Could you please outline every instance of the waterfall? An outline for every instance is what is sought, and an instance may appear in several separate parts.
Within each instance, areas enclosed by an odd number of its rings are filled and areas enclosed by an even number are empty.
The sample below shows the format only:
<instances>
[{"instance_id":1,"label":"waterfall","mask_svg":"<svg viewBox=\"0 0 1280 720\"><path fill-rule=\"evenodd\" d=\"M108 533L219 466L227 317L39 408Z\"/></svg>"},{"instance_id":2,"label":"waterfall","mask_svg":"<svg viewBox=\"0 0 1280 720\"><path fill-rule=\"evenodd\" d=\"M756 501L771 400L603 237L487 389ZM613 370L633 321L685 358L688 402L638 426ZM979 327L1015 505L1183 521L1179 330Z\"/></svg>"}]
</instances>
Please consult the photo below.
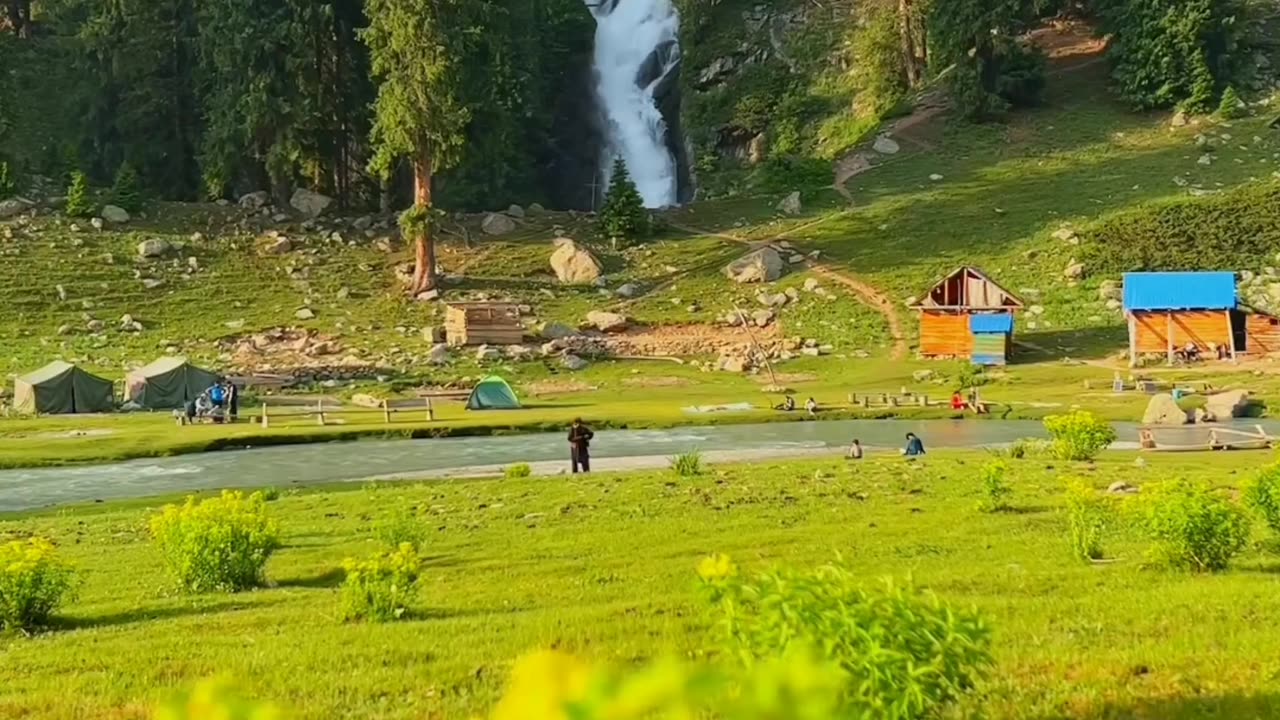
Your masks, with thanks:
<instances>
[{"instance_id":1,"label":"waterfall","mask_svg":"<svg viewBox=\"0 0 1280 720\"><path fill-rule=\"evenodd\" d=\"M620 156L624 161L647 208L674 206L678 201L678 167L667 138L668 126L659 107L659 97L664 93L674 92L681 56L678 40L679 18L671 0L586 0L597 21L594 56L597 98L604 121L606 146L601 158L603 183L607 186L614 159Z\"/></svg>"}]
</instances>

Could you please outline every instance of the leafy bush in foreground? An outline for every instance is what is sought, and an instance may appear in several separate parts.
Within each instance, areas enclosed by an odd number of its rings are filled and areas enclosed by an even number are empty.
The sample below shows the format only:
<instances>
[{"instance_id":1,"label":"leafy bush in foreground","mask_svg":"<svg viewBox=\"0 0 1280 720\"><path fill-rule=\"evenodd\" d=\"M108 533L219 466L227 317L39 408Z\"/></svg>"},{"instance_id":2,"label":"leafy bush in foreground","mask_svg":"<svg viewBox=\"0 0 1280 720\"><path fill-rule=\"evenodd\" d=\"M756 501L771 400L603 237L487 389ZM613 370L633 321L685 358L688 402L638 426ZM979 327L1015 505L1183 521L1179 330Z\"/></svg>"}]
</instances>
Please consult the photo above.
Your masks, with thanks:
<instances>
[{"instance_id":1,"label":"leafy bush in foreground","mask_svg":"<svg viewBox=\"0 0 1280 720\"><path fill-rule=\"evenodd\" d=\"M685 478L694 477L702 474L703 470L702 459L701 454L696 450L674 456L670 460L670 465L673 471L678 475Z\"/></svg>"},{"instance_id":2,"label":"leafy bush in foreground","mask_svg":"<svg viewBox=\"0 0 1280 720\"><path fill-rule=\"evenodd\" d=\"M532 476L532 470L531 466L525 463L521 463L508 466L504 469L504 477L507 479L520 479Z\"/></svg>"},{"instance_id":3,"label":"leafy bush in foreground","mask_svg":"<svg viewBox=\"0 0 1280 720\"><path fill-rule=\"evenodd\" d=\"M1090 486L1082 482L1071 483L1067 490L1066 504L1070 541L1073 555L1086 562L1103 558L1102 538L1111 516L1111 509L1107 499L1099 494Z\"/></svg>"},{"instance_id":4,"label":"leafy bush in foreground","mask_svg":"<svg viewBox=\"0 0 1280 720\"><path fill-rule=\"evenodd\" d=\"M165 564L184 589L190 592L224 591L235 592L259 585L263 580L263 569L269 557L280 545L277 525L266 515L262 493L254 493L247 497L241 492L223 491L221 496L198 502L194 497L188 497L183 505L168 505L150 521L151 532L163 555Z\"/></svg>"},{"instance_id":5,"label":"leafy bush in foreground","mask_svg":"<svg viewBox=\"0 0 1280 720\"><path fill-rule=\"evenodd\" d=\"M1078 461L1092 460L1103 450L1116 440L1116 433L1109 423L1086 411L1077 411L1064 415L1055 415L1044 418L1044 425L1051 438L1054 455L1061 460Z\"/></svg>"},{"instance_id":6,"label":"leafy bush in foreground","mask_svg":"<svg viewBox=\"0 0 1280 720\"><path fill-rule=\"evenodd\" d=\"M1010 508L1008 499L1014 491L1005 481L1005 476L1008 470L1008 465L1002 461L996 460L984 466L981 472L981 485L982 497L978 506L979 510L990 513L1005 511Z\"/></svg>"},{"instance_id":7,"label":"leafy bush in foreground","mask_svg":"<svg viewBox=\"0 0 1280 720\"><path fill-rule=\"evenodd\" d=\"M426 529L412 506L400 506L393 510L390 516L378 522L374 529L376 539L389 549L396 549L406 543L410 545L416 550L420 549L426 538Z\"/></svg>"},{"instance_id":8,"label":"leafy bush in foreground","mask_svg":"<svg viewBox=\"0 0 1280 720\"><path fill-rule=\"evenodd\" d=\"M1265 468L1245 485L1242 498L1245 505L1253 510L1262 517L1269 527L1276 533L1280 533L1280 463L1276 463Z\"/></svg>"},{"instance_id":9,"label":"leafy bush in foreground","mask_svg":"<svg viewBox=\"0 0 1280 720\"><path fill-rule=\"evenodd\" d=\"M199 682L190 690L180 693L158 707L154 715L155 720L280 720L283 716L274 706L249 700L239 695L226 679L210 679Z\"/></svg>"},{"instance_id":10,"label":"leafy bush in foreground","mask_svg":"<svg viewBox=\"0 0 1280 720\"><path fill-rule=\"evenodd\" d=\"M386 622L402 618L416 596L421 563L413 544L404 543L394 550L378 554L365 561L347 560L342 564L347 576L341 592L344 619L352 620L361 619L377 622Z\"/></svg>"},{"instance_id":11,"label":"leafy bush in foreground","mask_svg":"<svg viewBox=\"0 0 1280 720\"><path fill-rule=\"evenodd\" d=\"M718 608L727 651L749 667L765 660L779 658L796 649L821 648L824 659L836 664L846 675L840 701L848 717L917 718L935 712L972 686L991 664L990 632L984 620L973 611L958 611L947 606L933 596L890 584L871 591L858 588L855 576L840 565L829 565L805 572L770 572L743 579L726 556L708 558L698 567L710 600Z\"/></svg>"},{"instance_id":12,"label":"leafy bush in foreground","mask_svg":"<svg viewBox=\"0 0 1280 720\"><path fill-rule=\"evenodd\" d=\"M1151 550L1153 560L1169 567L1201 572L1226 570L1232 557L1244 549L1249 537L1249 520L1244 511L1224 498L1213 493L1206 484L1179 480L1165 485L1157 489L1144 508L1143 524L1155 544Z\"/></svg>"},{"instance_id":13,"label":"leafy bush in foreground","mask_svg":"<svg viewBox=\"0 0 1280 720\"><path fill-rule=\"evenodd\" d=\"M0 630L30 630L46 625L54 612L73 590L74 572L70 566L58 558L54 546L44 538L35 537L29 539L0 544Z\"/></svg>"}]
</instances>

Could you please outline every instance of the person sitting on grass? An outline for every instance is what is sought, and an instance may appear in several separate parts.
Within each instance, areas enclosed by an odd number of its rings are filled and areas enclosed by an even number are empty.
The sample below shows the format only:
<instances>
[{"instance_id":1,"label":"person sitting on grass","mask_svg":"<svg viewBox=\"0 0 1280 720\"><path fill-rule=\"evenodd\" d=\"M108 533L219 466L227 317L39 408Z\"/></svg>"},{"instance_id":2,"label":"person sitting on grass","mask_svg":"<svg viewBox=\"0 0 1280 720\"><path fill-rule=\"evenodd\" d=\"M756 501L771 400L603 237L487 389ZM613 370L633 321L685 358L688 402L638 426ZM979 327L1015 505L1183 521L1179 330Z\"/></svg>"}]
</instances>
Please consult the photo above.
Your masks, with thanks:
<instances>
[{"instance_id":1,"label":"person sitting on grass","mask_svg":"<svg viewBox=\"0 0 1280 720\"><path fill-rule=\"evenodd\" d=\"M816 401L813 397L809 397L806 403L806 410L809 416L816 416L818 412L819 408Z\"/></svg>"},{"instance_id":2,"label":"person sitting on grass","mask_svg":"<svg viewBox=\"0 0 1280 720\"><path fill-rule=\"evenodd\" d=\"M956 390L953 394L951 400L951 410L961 411L967 409L967 404L960 391Z\"/></svg>"},{"instance_id":3,"label":"person sitting on grass","mask_svg":"<svg viewBox=\"0 0 1280 720\"><path fill-rule=\"evenodd\" d=\"M922 441L913 433L906 433L906 445L902 453L908 457L915 457L922 456L926 454Z\"/></svg>"},{"instance_id":4,"label":"person sitting on grass","mask_svg":"<svg viewBox=\"0 0 1280 720\"><path fill-rule=\"evenodd\" d=\"M795 400L793 396L788 395L780 405L775 406L775 409L788 412L794 411L796 408Z\"/></svg>"},{"instance_id":5,"label":"person sitting on grass","mask_svg":"<svg viewBox=\"0 0 1280 720\"><path fill-rule=\"evenodd\" d=\"M863 458L864 452L859 439L854 439L846 454L846 458L850 460L859 460Z\"/></svg>"}]
</instances>

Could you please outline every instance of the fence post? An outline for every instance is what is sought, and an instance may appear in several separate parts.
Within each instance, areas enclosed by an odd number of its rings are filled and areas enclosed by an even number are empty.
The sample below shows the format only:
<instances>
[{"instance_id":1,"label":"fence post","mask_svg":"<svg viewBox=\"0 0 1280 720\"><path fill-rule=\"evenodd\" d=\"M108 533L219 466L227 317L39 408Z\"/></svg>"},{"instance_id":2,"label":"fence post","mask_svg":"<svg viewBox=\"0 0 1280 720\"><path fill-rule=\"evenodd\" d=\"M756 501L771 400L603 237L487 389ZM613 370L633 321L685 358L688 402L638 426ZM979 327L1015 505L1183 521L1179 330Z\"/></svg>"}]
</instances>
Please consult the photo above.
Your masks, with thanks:
<instances>
[{"instance_id":1,"label":"fence post","mask_svg":"<svg viewBox=\"0 0 1280 720\"><path fill-rule=\"evenodd\" d=\"M920 407L928 407L929 402L928 401L928 395L920 395L918 398Z\"/></svg>"},{"instance_id":2,"label":"fence post","mask_svg":"<svg viewBox=\"0 0 1280 720\"><path fill-rule=\"evenodd\" d=\"M262 404L260 423L262 428L265 429L269 428L268 406L265 400Z\"/></svg>"},{"instance_id":3,"label":"fence post","mask_svg":"<svg viewBox=\"0 0 1280 720\"><path fill-rule=\"evenodd\" d=\"M391 415L389 407L388 399L383 399L382 403L382 407L384 416L384 424L390 424L391 420Z\"/></svg>"},{"instance_id":4,"label":"fence post","mask_svg":"<svg viewBox=\"0 0 1280 720\"><path fill-rule=\"evenodd\" d=\"M317 416L319 425L324 426L325 424L324 412L323 403L323 399L317 399Z\"/></svg>"},{"instance_id":5,"label":"fence post","mask_svg":"<svg viewBox=\"0 0 1280 720\"><path fill-rule=\"evenodd\" d=\"M426 395L425 399L426 403L427 421L430 422L434 422L435 419L433 406L431 397Z\"/></svg>"},{"instance_id":6,"label":"fence post","mask_svg":"<svg viewBox=\"0 0 1280 720\"><path fill-rule=\"evenodd\" d=\"M857 402L857 394L852 392L848 394L848 403L851 405L855 405Z\"/></svg>"}]
</instances>

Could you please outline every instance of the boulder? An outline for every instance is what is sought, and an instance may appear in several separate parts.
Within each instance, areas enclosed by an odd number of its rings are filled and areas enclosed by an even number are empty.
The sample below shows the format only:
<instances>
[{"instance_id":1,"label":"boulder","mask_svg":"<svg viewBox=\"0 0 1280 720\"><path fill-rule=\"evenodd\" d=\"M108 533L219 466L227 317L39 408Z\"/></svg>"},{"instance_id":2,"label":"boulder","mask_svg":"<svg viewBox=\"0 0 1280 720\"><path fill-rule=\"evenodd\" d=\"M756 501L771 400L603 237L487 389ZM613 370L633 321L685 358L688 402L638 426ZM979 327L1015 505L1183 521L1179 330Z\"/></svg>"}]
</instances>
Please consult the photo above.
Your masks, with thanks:
<instances>
[{"instance_id":1,"label":"boulder","mask_svg":"<svg viewBox=\"0 0 1280 720\"><path fill-rule=\"evenodd\" d=\"M751 315L752 321L757 327L766 327L774 320L775 314L773 310L767 309L762 309L753 312Z\"/></svg>"},{"instance_id":2,"label":"boulder","mask_svg":"<svg viewBox=\"0 0 1280 720\"><path fill-rule=\"evenodd\" d=\"M777 209L787 215L798 215L802 212L801 193L798 191L794 191L781 200L777 205Z\"/></svg>"},{"instance_id":3,"label":"boulder","mask_svg":"<svg viewBox=\"0 0 1280 720\"><path fill-rule=\"evenodd\" d=\"M486 345L481 345L476 351L476 360L482 362L501 360L502 354L500 350Z\"/></svg>"},{"instance_id":4,"label":"boulder","mask_svg":"<svg viewBox=\"0 0 1280 720\"><path fill-rule=\"evenodd\" d=\"M165 283L164 279L152 278L144 278L142 281L143 287L148 290L156 289L164 285Z\"/></svg>"},{"instance_id":5,"label":"boulder","mask_svg":"<svg viewBox=\"0 0 1280 720\"><path fill-rule=\"evenodd\" d=\"M129 222L131 218L130 214L124 209L114 205L107 205L102 208L100 215L104 221L114 224L124 224Z\"/></svg>"},{"instance_id":6,"label":"boulder","mask_svg":"<svg viewBox=\"0 0 1280 720\"><path fill-rule=\"evenodd\" d=\"M749 369L750 365L746 358L739 356L723 356L717 362L716 367L722 371L736 373L742 373Z\"/></svg>"},{"instance_id":7,"label":"boulder","mask_svg":"<svg viewBox=\"0 0 1280 720\"><path fill-rule=\"evenodd\" d=\"M885 155L895 155L900 152L900 144L886 135L879 135L873 143L873 149L878 153Z\"/></svg>"},{"instance_id":8,"label":"boulder","mask_svg":"<svg viewBox=\"0 0 1280 720\"><path fill-rule=\"evenodd\" d=\"M1205 408L1209 414L1221 420L1245 416L1249 405L1250 393L1246 390L1232 390L1214 394L1207 397Z\"/></svg>"},{"instance_id":9,"label":"boulder","mask_svg":"<svg viewBox=\"0 0 1280 720\"><path fill-rule=\"evenodd\" d=\"M1187 126L1189 122L1186 112L1179 110L1172 117L1170 123L1173 128L1181 128Z\"/></svg>"},{"instance_id":10,"label":"boulder","mask_svg":"<svg viewBox=\"0 0 1280 720\"><path fill-rule=\"evenodd\" d=\"M1179 407L1171 394L1160 394L1152 397L1144 413L1142 421L1143 425L1186 425L1189 420L1188 413Z\"/></svg>"},{"instance_id":11,"label":"boulder","mask_svg":"<svg viewBox=\"0 0 1280 720\"><path fill-rule=\"evenodd\" d=\"M367 215L356 219L352 224L353 229L360 231L368 230L372 227L374 220L372 216Z\"/></svg>"},{"instance_id":12,"label":"boulder","mask_svg":"<svg viewBox=\"0 0 1280 720\"><path fill-rule=\"evenodd\" d=\"M89 220L91 228L96 230L100 230L104 229L105 223L103 219L99 217L94 217Z\"/></svg>"},{"instance_id":13,"label":"boulder","mask_svg":"<svg viewBox=\"0 0 1280 720\"><path fill-rule=\"evenodd\" d=\"M1117 481L1109 485L1107 492L1113 494L1136 494L1139 490L1137 487L1123 481Z\"/></svg>"},{"instance_id":14,"label":"boulder","mask_svg":"<svg viewBox=\"0 0 1280 720\"><path fill-rule=\"evenodd\" d=\"M1047 311L1044 307L1040 305L1031 305L1027 310L1031 315L1035 315L1037 316L1042 315Z\"/></svg>"},{"instance_id":15,"label":"boulder","mask_svg":"<svg viewBox=\"0 0 1280 720\"><path fill-rule=\"evenodd\" d=\"M240 197L238 203L241 208L255 211L261 209L269 203L271 198L269 192L265 191L256 191L244 195Z\"/></svg>"},{"instance_id":16,"label":"boulder","mask_svg":"<svg viewBox=\"0 0 1280 720\"><path fill-rule=\"evenodd\" d=\"M277 237L269 239L258 247L262 255L281 255L289 253L293 248L292 243L287 237Z\"/></svg>"},{"instance_id":17,"label":"boulder","mask_svg":"<svg viewBox=\"0 0 1280 720\"><path fill-rule=\"evenodd\" d=\"M450 358L449 348L447 344L441 343L436 343L429 352L427 359L430 364L437 365L442 365L448 363Z\"/></svg>"},{"instance_id":18,"label":"boulder","mask_svg":"<svg viewBox=\"0 0 1280 720\"><path fill-rule=\"evenodd\" d=\"M586 248L567 238L559 238L554 241L556 248L550 258L550 265L561 283L592 283L601 278L603 268L598 259Z\"/></svg>"},{"instance_id":19,"label":"boulder","mask_svg":"<svg viewBox=\"0 0 1280 720\"><path fill-rule=\"evenodd\" d=\"M571 371L578 371L586 368L588 365L587 361L576 355L572 354L566 354L561 358L560 363L562 366Z\"/></svg>"},{"instance_id":20,"label":"boulder","mask_svg":"<svg viewBox=\"0 0 1280 720\"><path fill-rule=\"evenodd\" d=\"M615 292L617 296L627 299L633 298L640 294L640 289L635 283L627 283L617 288Z\"/></svg>"},{"instance_id":21,"label":"boulder","mask_svg":"<svg viewBox=\"0 0 1280 720\"><path fill-rule=\"evenodd\" d=\"M1063 271L1063 276L1070 280L1079 280L1083 278L1085 274L1085 269L1084 264L1073 259Z\"/></svg>"},{"instance_id":22,"label":"boulder","mask_svg":"<svg viewBox=\"0 0 1280 720\"><path fill-rule=\"evenodd\" d=\"M782 258L773 247L763 247L748 254L726 266L723 273L730 279L739 283L750 283L773 282L782 276L785 265Z\"/></svg>"},{"instance_id":23,"label":"boulder","mask_svg":"<svg viewBox=\"0 0 1280 720\"><path fill-rule=\"evenodd\" d=\"M0 200L0 219L6 219L21 214L33 206L27 201L20 198L12 198L14 199Z\"/></svg>"},{"instance_id":24,"label":"boulder","mask_svg":"<svg viewBox=\"0 0 1280 720\"><path fill-rule=\"evenodd\" d=\"M168 253L171 249L170 243L163 239L156 238L145 240L139 243L137 247L137 251L140 258L148 259L162 257Z\"/></svg>"},{"instance_id":25,"label":"boulder","mask_svg":"<svg viewBox=\"0 0 1280 720\"><path fill-rule=\"evenodd\" d=\"M505 213L512 218L523 219L526 215L525 211L519 204L511 204Z\"/></svg>"},{"instance_id":26,"label":"boulder","mask_svg":"<svg viewBox=\"0 0 1280 720\"><path fill-rule=\"evenodd\" d=\"M332 198L308 189L300 188L295 191L290 200L290 206L307 218L315 218L321 215L333 202Z\"/></svg>"},{"instance_id":27,"label":"boulder","mask_svg":"<svg viewBox=\"0 0 1280 720\"><path fill-rule=\"evenodd\" d=\"M813 292L819 289L821 283L815 278L807 278L804 282L803 287L805 291Z\"/></svg>"},{"instance_id":28,"label":"boulder","mask_svg":"<svg viewBox=\"0 0 1280 720\"><path fill-rule=\"evenodd\" d=\"M560 339L575 336L579 334L577 330L561 323L553 322L547 322L542 325L539 331L539 335L543 338L550 340Z\"/></svg>"},{"instance_id":29,"label":"boulder","mask_svg":"<svg viewBox=\"0 0 1280 720\"><path fill-rule=\"evenodd\" d=\"M310 308L305 307L298 309L295 313L295 317L299 320L310 320L315 318L315 313Z\"/></svg>"},{"instance_id":30,"label":"boulder","mask_svg":"<svg viewBox=\"0 0 1280 720\"><path fill-rule=\"evenodd\" d=\"M935 375L935 371L928 369L914 371L912 375L914 382L924 382L933 379Z\"/></svg>"},{"instance_id":31,"label":"boulder","mask_svg":"<svg viewBox=\"0 0 1280 720\"><path fill-rule=\"evenodd\" d=\"M144 329L141 323L134 319L132 315L126 314L122 316L119 327L122 332L140 332Z\"/></svg>"},{"instance_id":32,"label":"boulder","mask_svg":"<svg viewBox=\"0 0 1280 720\"><path fill-rule=\"evenodd\" d=\"M1057 240L1074 244L1078 244L1078 235L1074 229L1067 227L1063 227L1053 233L1052 237Z\"/></svg>"},{"instance_id":33,"label":"boulder","mask_svg":"<svg viewBox=\"0 0 1280 720\"><path fill-rule=\"evenodd\" d=\"M1099 287L1098 295L1099 299L1104 301L1111 300L1122 300L1123 296L1123 287L1121 281L1111 280L1104 280Z\"/></svg>"},{"instance_id":34,"label":"boulder","mask_svg":"<svg viewBox=\"0 0 1280 720\"><path fill-rule=\"evenodd\" d=\"M499 236L508 234L515 231L517 226L514 220L510 217L506 215L498 213L488 213L481 222L481 229L485 234L493 236Z\"/></svg>"},{"instance_id":35,"label":"boulder","mask_svg":"<svg viewBox=\"0 0 1280 720\"><path fill-rule=\"evenodd\" d=\"M528 214L540 214L546 212L545 208L539 203L535 202L530 204L527 209Z\"/></svg>"},{"instance_id":36,"label":"boulder","mask_svg":"<svg viewBox=\"0 0 1280 720\"><path fill-rule=\"evenodd\" d=\"M601 311L592 311L587 314L587 322L602 332L619 332L626 329L628 325L628 319L623 315L616 313Z\"/></svg>"}]
</instances>

